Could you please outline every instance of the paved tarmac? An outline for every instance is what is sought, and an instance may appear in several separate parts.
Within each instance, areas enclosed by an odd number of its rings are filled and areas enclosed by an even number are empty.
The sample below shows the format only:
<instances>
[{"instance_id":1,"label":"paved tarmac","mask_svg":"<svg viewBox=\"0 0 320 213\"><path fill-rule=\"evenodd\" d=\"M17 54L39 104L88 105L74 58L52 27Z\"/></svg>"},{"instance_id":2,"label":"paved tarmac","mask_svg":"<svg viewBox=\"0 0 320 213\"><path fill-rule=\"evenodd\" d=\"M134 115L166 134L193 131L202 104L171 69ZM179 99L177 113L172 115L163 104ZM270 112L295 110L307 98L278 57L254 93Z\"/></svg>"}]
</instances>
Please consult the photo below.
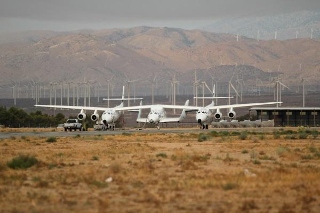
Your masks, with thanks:
<instances>
[{"instance_id":1,"label":"paved tarmac","mask_svg":"<svg viewBox=\"0 0 320 213\"><path fill-rule=\"evenodd\" d=\"M197 129L185 129L187 128L182 129L178 129L172 128L168 129L162 129L158 130L154 128L149 128L147 129L117 129L113 131L96 131L92 130L86 131L66 131L68 132L62 131L49 131L51 130L45 131L37 131L33 130L27 131L29 130L22 131L18 129L10 129L10 131L0 132L0 139L15 137L23 137L21 136L28 137L72 137L78 135L82 136L101 135L116 135L123 134L144 133L178 133L197 132L201 133L201 130Z\"/></svg>"},{"instance_id":2,"label":"paved tarmac","mask_svg":"<svg viewBox=\"0 0 320 213\"><path fill-rule=\"evenodd\" d=\"M82 136L103 135L116 135L123 134L146 133L150 134L159 133L193 133L198 134L203 132L218 131L239 131L260 132L271 133L278 130L283 129L291 129L295 131L299 131L299 127L264 127L262 128L210 128L206 130L201 129L197 128L163 128L159 130L155 128L147 128L139 129L135 128L129 129L117 129L113 131L96 131L92 130L86 131L66 131L68 132L57 130L52 128L44 129L21 129L17 128L17 129L12 128L5 131L0 131L0 139L15 137L23 137L21 136L28 137L72 137L78 135ZM314 129L320 131L320 128L309 128Z\"/></svg>"}]
</instances>

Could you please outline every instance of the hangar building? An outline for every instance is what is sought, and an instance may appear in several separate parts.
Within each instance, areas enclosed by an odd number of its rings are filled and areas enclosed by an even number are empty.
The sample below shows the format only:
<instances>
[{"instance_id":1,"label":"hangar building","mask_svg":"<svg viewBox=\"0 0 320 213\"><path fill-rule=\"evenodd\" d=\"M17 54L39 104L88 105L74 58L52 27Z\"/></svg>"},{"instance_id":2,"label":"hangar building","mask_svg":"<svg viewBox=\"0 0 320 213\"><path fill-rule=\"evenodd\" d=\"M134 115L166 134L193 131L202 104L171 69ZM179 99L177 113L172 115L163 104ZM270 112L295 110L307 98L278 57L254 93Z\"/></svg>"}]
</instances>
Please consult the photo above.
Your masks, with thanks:
<instances>
[{"instance_id":1,"label":"hangar building","mask_svg":"<svg viewBox=\"0 0 320 213\"><path fill-rule=\"evenodd\" d=\"M276 108L268 107L254 107L249 110L249 113L254 110L257 112L257 117L262 121L270 120L274 120L275 127L276 126L290 126L295 127L300 126L319 127L320 125L320 107L280 107Z\"/></svg>"}]
</instances>

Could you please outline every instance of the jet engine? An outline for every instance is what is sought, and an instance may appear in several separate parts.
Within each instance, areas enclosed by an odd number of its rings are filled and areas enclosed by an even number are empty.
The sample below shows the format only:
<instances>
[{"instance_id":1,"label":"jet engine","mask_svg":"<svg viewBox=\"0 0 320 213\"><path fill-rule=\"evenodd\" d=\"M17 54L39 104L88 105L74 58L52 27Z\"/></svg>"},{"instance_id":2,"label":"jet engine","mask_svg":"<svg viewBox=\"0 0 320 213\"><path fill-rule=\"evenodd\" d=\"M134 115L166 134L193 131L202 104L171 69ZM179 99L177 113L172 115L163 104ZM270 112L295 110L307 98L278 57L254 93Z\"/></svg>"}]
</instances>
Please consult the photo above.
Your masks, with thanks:
<instances>
[{"instance_id":1,"label":"jet engine","mask_svg":"<svg viewBox=\"0 0 320 213\"><path fill-rule=\"evenodd\" d=\"M96 110L91 116L91 120L93 121L97 121L99 119L99 115Z\"/></svg>"},{"instance_id":2,"label":"jet engine","mask_svg":"<svg viewBox=\"0 0 320 213\"><path fill-rule=\"evenodd\" d=\"M228 111L228 116L230 119L234 119L236 117L236 113L237 112L233 111L233 109L230 109L229 113Z\"/></svg>"},{"instance_id":3,"label":"jet engine","mask_svg":"<svg viewBox=\"0 0 320 213\"><path fill-rule=\"evenodd\" d=\"M214 118L218 120L220 120L222 118L222 114L218 108L217 111L214 115Z\"/></svg>"},{"instance_id":4,"label":"jet engine","mask_svg":"<svg viewBox=\"0 0 320 213\"><path fill-rule=\"evenodd\" d=\"M86 115L84 110L82 109L78 115L79 116L77 116L79 120L83 120L86 119Z\"/></svg>"}]
</instances>

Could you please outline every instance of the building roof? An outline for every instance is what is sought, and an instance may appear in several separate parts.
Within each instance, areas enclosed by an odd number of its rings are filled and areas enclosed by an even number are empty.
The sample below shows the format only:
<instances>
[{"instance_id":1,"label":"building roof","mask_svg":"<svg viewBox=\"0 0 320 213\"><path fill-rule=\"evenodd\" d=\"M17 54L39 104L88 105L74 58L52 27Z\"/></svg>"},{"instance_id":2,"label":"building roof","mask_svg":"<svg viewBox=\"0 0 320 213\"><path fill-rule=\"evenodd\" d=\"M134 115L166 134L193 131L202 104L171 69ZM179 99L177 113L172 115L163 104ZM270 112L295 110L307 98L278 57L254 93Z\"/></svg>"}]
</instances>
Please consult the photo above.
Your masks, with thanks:
<instances>
[{"instance_id":1,"label":"building roof","mask_svg":"<svg viewBox=\"0 0 320 213\"><path fill-rule=\"evenodd\" d=\"M279 108L275 107L252 107L254 108L250 108L250 110L254 110L261 111L259 110L268 111L282 111L286 110L297 111L320 111L320 107L277 107Z\"/></svg>"}]
</instances>

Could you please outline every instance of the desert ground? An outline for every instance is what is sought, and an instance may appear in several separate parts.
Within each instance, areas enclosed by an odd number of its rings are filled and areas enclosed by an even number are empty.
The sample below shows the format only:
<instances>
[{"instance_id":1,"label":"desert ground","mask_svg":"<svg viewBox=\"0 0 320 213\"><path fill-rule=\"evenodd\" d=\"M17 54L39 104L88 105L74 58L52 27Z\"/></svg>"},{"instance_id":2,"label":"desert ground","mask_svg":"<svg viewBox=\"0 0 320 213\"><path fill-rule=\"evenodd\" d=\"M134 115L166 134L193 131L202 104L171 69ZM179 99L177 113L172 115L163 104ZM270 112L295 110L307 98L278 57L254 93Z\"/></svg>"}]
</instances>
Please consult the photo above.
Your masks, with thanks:
<instances>
[{"instance_id":1,"label":"desert ground","mask_svg":"<svg viewBox=\"0 0 320 213\"><path fill-rule=\"evenodd\" d=\"M222 212L315 212L320 212L320 142L319 129L301 128L290 129L281 128L271 131L254 131L250 129L238 131L212 129L198 132L172 133L164 131L149 133L145 131L105 135L101 134L91 135L68 135L56 137L46 137L41 134L37 136L14 136L0 139L0 212ZM0 135L6 131L1 130Z\"/></svg>"}]
</instances>

